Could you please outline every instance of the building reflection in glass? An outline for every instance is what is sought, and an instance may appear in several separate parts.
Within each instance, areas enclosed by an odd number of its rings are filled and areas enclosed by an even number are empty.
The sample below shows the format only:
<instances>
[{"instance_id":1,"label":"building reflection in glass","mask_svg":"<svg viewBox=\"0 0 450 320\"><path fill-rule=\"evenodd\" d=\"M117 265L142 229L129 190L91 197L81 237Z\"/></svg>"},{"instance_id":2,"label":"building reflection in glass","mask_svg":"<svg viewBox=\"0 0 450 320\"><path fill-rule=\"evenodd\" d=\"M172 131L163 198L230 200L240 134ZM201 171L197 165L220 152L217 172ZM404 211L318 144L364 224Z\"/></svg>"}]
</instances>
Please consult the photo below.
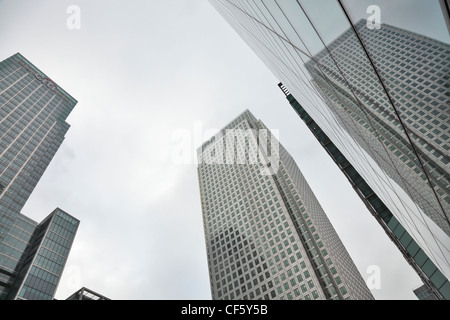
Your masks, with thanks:
<instances>
[{"instance_id":1,"label":"building reflection in glass","mask_svg":"<svg viewBox=\"0 0 450 320\"><path fill-rule=\"evenodd\" d=\"M351 163L412 237L446 277L450 278L450 187L449 140L450 132L450 45L448 9L445 0L401 0L397 1L371 0L328 0L268 1L210 0L216 8L266 64ZM373 29L373 12L368 10L370 5L379 8L379 26Z\"/></svg>"}]
</instances>

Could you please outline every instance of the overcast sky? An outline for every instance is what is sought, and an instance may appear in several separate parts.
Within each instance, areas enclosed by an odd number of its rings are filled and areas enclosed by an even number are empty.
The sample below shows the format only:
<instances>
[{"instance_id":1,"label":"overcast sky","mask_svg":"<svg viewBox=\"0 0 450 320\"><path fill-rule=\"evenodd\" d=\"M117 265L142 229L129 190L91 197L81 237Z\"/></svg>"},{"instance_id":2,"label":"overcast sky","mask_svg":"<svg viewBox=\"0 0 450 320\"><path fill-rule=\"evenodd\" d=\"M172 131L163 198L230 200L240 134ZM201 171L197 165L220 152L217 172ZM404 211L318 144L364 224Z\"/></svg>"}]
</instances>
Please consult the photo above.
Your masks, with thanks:
<instances>
[{"instance_id":1,"label":"overcast sky","mask_svg":"<svg viewBox=\"0 0 450 320\"><path fill-rule=\"evenodd\" d=\"M63 300L83 285L113 299L211 299L194 151L202 142L195 133L202 129L205 141L214 129L220 129L247 108L270 129L278 129L281 142L296 161L364 278L369 279L371 266L379 266L382 287L371 290L376 299L417 299L411 290L421 285L421 281L367 210L343 175L292 109L277 86L278 82L266 67L206 0L135 0L131 1L81 0L0 0L0 61L19 52L34 64L79 102L67 120L71 126L63 143L22 212L39 222L58 206L81 221L56 297ZM185 150L192 153L191 161L180 163L174 156L174 150L179 150L181 141L176 138L181 131L189 134ZM81 29L69 29L67 7L77 5L81 11Z\"/></svg>"}]
</instances>

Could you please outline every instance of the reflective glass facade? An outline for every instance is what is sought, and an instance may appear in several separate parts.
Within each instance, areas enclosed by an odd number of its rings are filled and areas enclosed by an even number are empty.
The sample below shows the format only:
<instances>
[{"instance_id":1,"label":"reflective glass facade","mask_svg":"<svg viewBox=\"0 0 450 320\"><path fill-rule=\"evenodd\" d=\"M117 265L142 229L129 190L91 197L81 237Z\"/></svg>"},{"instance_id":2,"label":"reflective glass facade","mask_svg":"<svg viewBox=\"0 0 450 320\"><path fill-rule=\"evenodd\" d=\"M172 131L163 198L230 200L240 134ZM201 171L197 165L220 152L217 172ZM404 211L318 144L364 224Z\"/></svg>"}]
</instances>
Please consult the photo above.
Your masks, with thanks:
<instances>
[{"instance_id":1,"label":"reflective glass facade","mask_svg":"<svg viewBox=\"0 0 450 320\"><path fill-rule=\"evenodd\" d=\"M69 128L69 124L65 120L77 102L66 93L49 78L19 54L16 54L0 63L0 202L0 213L1 217L0 232L0 238L13 222L10 217L20 212L26 201L64 139L65 134Z\"/></svg>"},{"instance_id":2,"label":"reflective glass facade","mask_svg":"<svg viewBox=\"0 0 450 320\"><path fill-rule=\"evenodd\" d=\"M5 299L17 276L21 260L25 257L25 252L32 237L34 231L37 227L38 223L23 215L19 214L14 221L13 225L9 230L0 245L0 300Z\"/></svg>"},{"instance_id":3,"label":"reflective glass facade","mask_svg":"<svg viewBox=\"0 0 450 320\"><path fill-rule=\"evenodd\" d=\"M34 231L23 256L19 267L19 272L9 293L7 299L30 300L52 300L55 293L72 245L79 223L79 221L60 209L55 209L44 221L37 225Z\"/></svg>"},{"instance_id":4,"label":"reflective glass facade","mask_svg":"<svg viewBox=\"0 0 450 320\"><path fill-rule=\"evenodd\" d=\"M268 1L212 0L210 1L267 65L373 190L393 215L400 225L446 278L450 277L450 205L449 192L450 162L449 152L450 102L450 37L448 31L448 1L413 0L402 6L389 1L323 0L282 0Z\"/></svg>"},{"instance_id":5,"label":"reflective glass facade","mask_svg":"<svg viewBox=\"0 0 450 320\"><path fill-rule=\"evenodd\" d=\"M36 247L30 249L30 244L36 244L36 232L44 232L46 228L21 214L21 210L64 139L65 134L70 126L65 120L77 102L52 80L18 53L0 62L0 299L19 297L10 290L31 278L23 274L24 266L37 253L37 265L50 256L50 252L32 252ZM36 294L25 293L19 298L38 299L52 297L61 272L62 260L52 256L50 260L55 259L60 262L59 267L51 266L52 275L44 275L33 266L32 273L39 273L38 277L49 279L50 283L43 292L40 288L44 285L42 281L28 282L25 292L30 292L36 283ZM57 220L66 214L57 208L54 214ZM55 252L66 259L67 252Z\"/></svg>"},{"instance_id":6,"label":"reflective glass facade","mask_svg":"<svg viewBox=\"0 0 450 320\"><path fill-rule=\"evenodd\" d=\"M450 299L450 283L425 252L421 249L417 243L398 221L389 209L335 145L298 102L287 90L282 84L278 84L286 95L289 102L320 143L350 182L353 188L369 210L380 224L386 233L396 245L407 261L413 267L428 289L431 292L440 299Z\"/></svg>"},{"instance_id":7,"label":"reflective glass facade","mask_svg":"<svg viewBox=\"0 0 450 320\"><path fill-rule=\"evenodd\" d=\"M228 125L209 141L205 142L198 152L200 161L198 171L212 295L213 299L242 299L246 300L269 299L374 299L371 293L295 162L289 154L274 138L262 122L258 120L247 110ZM230 151L235 156L227 159L237 159L238 150L246 150L248 157L240 157L241 162L224 162ZM253 158L259 156L265 159L270 155L276 162L252 162ZM267 148L262 148L264 137L268 139ZM258 152L252 152L252 146L257 148ZM260 135L261 129L267 136Z\"/></svg>"}]
</instances>

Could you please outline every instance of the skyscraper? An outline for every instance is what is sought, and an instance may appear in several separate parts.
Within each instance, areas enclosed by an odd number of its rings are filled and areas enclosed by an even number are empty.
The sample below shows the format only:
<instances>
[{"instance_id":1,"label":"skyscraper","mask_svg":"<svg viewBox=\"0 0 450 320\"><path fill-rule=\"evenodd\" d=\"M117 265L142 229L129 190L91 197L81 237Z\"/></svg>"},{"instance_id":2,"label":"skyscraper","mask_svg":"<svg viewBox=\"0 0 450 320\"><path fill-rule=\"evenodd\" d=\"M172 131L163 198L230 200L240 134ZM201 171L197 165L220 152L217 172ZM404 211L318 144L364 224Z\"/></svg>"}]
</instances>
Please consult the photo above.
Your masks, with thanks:
<instances>
[{"instance_id":1,"label":"skyscraper","mask_svg":"<svg viewBox=\"0 0 450 320\"><path fill-rule=\"evenodd\" d=\"M382 95L377 84L377 79L370 64L357 49L359 45L357 38L353 36L353 30L349 29L328 45L327 50L322 50L305 64L312 77L312 82L323 97L339 122L390 177L405 190L427 216L450 237L449 217L450 213L450 119L450 97L445 95L450 91L446 86L450 72L450 45L384 23L379 30L366 28L367 20L361 20L354 26L364 40L371 55L377 57L374 62L386 83L389 92L398 110L390 107L387 95ZM339 85L346 81L351 84L346 88ZM400 116L402 121L397 120L396 111ZM409 135L405 135L405 127ZM413 142L415 149L410 146ZM349 55L349 51L355 54Z\"/></svg>"},{"instance_id":2,"label":"skyscraper","mask_svg":"<svg viewBox=\"0 0 450 320\"><path fill-rule=\"evenodd\" d=\"M77 102L53 81L21 55L18 53L0 62L0 298L52 298L62 271L60 267L53 268L53 262L63 267L74 236L74 225L78 226L78 221L58 208L40 224L21 214L22 208L61 144L70 125L65 120ZM52 241L56 243L56 254L50 254L48 249ZM11 288L26 290L13 294ZM29 282L30 277L36 277L42 280ZM67 228L61 219L71 221ZM59 253L60 244L65 248ZM48 264L41 265L47 258ZM36 289L40 292L32 291Z\"/></svg>"},{"instance_id":3,"label":"skyscraper","mask_svg":"<svg viewBox=\"0 0 450 320\"><path fill-rule=\"evenodd\" d=\"M219 299L374 299L349 255L293 159L263 123L246 110L198 150L199 165L198 170L212 297Z\"/></svg>"},{"instance_id":4,"label":"skyscraper","mask_svg":"<svg viewBox=\"0 0 450 320\"><path fill-rule=\"evenodd\" d=\"M20 253L19 263L13 273L12 282L7 294L6 299L11 300L51 300L53 299L69 254L77 230L80 222L62 210L57 208L39 224L35 223L31 230L24 231L21 227L23 222L17 223L9 233L7 238L2 245L2 254ZM23 242L20 236L24 234L28 237ZM19 251L21 247L26 244L23 253Z\"/></svg>"},{"instance_id":5,"label":"skyscraper","mask_svg":"<svg viewBox=\"0 0 450 320\"><path fill-rule=\"evenodd\" d=\"M402 19L407 11L400 7L384 9L382 17L413 28L414 32L378 21L378 25L368 18L369 4L386 8L389 2L380 0L369 2L349 0L248 2L210 0L216 8L266 64L295 98L308 115L342 154L399 224L432 262L439 270L441 275L435 283L445 286L440 296L449 297L448 280L450 276L449 197L449 127L450 95L448 86L450 43L446 25L449 20L448 11L442 10L444 1L426 1L427 11L421 13L425 23L415 20L414 26ZM413 267L422 275L426 259L421 259L421 263ZM442 28L431 30L426 25L431 19ZM396 234L391 232L397 247L401 241ZM414 10L414 6L408 6L409 14Z\"/></svg>"},{"instance_id":6,"label":"skyscraper","mask_svg":"<svg viewBox=\"0 0 450 320\"><path fill-rule=\"evenodd\" d=\"M441 299L450 299L450 283L429 257L399 222L386 205L367 183L354 167L305 110L283 85L279 84L280 87L285 94L289 102L336 164L346 177L358 195L386 233L403 255L406 260L417 273L432 295Z\"/></svg>"}]
</instances>

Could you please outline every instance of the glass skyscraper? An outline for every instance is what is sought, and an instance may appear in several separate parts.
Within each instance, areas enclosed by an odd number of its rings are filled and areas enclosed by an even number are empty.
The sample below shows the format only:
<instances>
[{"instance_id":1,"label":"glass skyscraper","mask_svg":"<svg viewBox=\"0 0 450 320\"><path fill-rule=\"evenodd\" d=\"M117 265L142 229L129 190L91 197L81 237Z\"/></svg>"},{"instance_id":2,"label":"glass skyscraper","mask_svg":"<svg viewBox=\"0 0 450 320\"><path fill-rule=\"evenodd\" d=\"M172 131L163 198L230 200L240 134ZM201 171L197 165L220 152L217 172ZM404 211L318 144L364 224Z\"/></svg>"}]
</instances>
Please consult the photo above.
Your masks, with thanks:
<instances>
[{"instance_id":1,"label":"glass skyscraper","mask_svg":"<svg viewBox=\"0 0 450 320\"><path fill-rule=\"evenodd\" d=\"M374 299L359 272L293 159L263 123L246 110L198 149L198 171L211 289L213 299L361 299Z\"/></svg>"},{"instance_id":2,"label":"glass skyscraper","mask_svg":"<svg viewBox=\"0 0 450 320\"><path fill-rule=\"evenodd\" d=\"M65 134L70 126L65 120L77 102L53 81L20 54L18 53L0 62L0 299L52 299L70 249L79 221L58 208L39 224L23 215L21 211L28 198L64 139Z\"/></svg>"},{"instance_id":3,"label":"glass skyscraper","mask_svg":"<svg viewBox=\"0 0 450 320\"><path fill-rule=\"evenodd\" d=\"M412 239L407 243L392 231L392 239L408 258L421 277L426 274L426 282L440 298L450 298L450 239L449 158L450 98L449 78L450 70L450 47L448 6L445 1L429 1L417 0L408 5L408 10L385 0L370 1L362 0L280 1L209 0L267 65L287 89L304 111L333 143L404 230L399 235L407 234ZM417 250L407 251L413 240L428 258L414 260ZM372 14L378 10L381 15ZM429 27L432 20L434 28Z\"/></svg>"},{"instance_id":4,"label":"glass skyscraper","mask_svg":"<svg viewBox=\"0 0 450 320\"><path fill-rule=\"evenodd\" d=\"M289 102L336 164L346 177L358 195L386 233L416 272L424 283L431 295L440 299L448 299L450 283L429 257L399 222L386 205L367 183L354 167L305 110L283 85L279 84L280 87L285 94Z\"/></svg>"},{"instance_id":5,"label":"glass skyscraper","mask_svg":"<svg viewBox=\"0 0 450 320\"><path fill-rule=\"evenodd\" d=\"M4 240L5 255L10 253L8 249L13 252L19 252L19 264L11 286L5 299L36 300L52 300L54 296L72 245L80 221L58 208L40 223L31 224L27 230L22 229L23 221L18 222L9 233L8 238ZM23 252L18 251L19 248L23 248ZM25 239L19 236L26 235Z\"/></svg>"},{"instance_id":6,"label":"glass skyscraper","mask_svg":"<svg viewBox=\"0 0 450 320\"><path fill-rule=\"evenodd\" d=\"M448 218L450 211L450 114L450 97L446 95L450 71L450 45L439 41L386 24L382 24L379 30L366 28L367 20L360 20L355 26L364 41L370 53L375 57L374 62L386 83L387 87L403 121L397 121L395 109L389 107L388 97L382 94L378 85L376 75L370 71L372 67L357 49L359 44L357 38L352 36L352 28L345 32L305 64L312 77L312 83L326 100L328 105L340 123L389 176L404 189L426 215L450 237L450 226ZM350 82L348 88L339 86L346 81ZM338 57L339 64L335 63L331 56ZM415 144L415 153L408 138ZM409 137L403 132L406 127ZM420 163L416 153L420 155ZM429 201L437 197L437 201ZM430 181L434 188L429 187Z\"/></svg>"}]
</instances>

